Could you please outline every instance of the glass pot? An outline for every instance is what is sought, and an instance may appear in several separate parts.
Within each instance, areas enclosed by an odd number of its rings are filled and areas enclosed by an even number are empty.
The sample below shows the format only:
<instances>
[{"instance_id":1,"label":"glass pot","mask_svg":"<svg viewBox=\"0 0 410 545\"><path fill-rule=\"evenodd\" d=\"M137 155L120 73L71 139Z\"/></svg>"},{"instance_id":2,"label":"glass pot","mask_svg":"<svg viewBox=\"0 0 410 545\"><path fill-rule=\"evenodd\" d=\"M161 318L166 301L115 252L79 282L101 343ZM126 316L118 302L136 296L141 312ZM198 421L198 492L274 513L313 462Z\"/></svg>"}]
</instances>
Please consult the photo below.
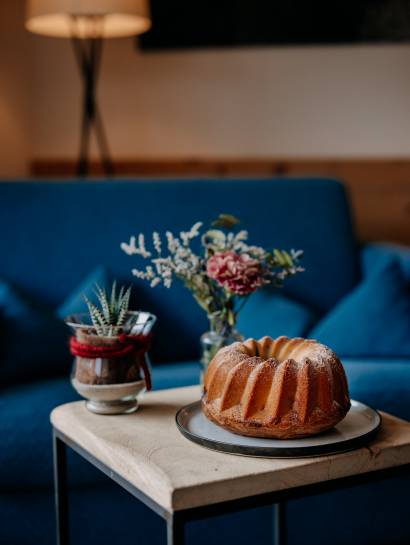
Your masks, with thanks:
<instances>
[{"instance_id":1,"label":"glass pot","mask_svg":"<svg viewBox=\"0 0 410 545\"><path fill-rule=\"evenodd\" d=\"M129 312L124 328L128 335L116 336L101 336L97 335L88 315L84 314L73 315L67 318L66 322L72 329L74 334L71 340L71 349L75 356L71 376L71 382L75 390L87 400L86 405L90 411L100 414L113 414L130 413L138 410L138 396L151 386L151 382L149 361L147 352L151 330L156 320L155 316L146 312ZM132 325L130 331L127 326L127 322Z\"/></svg>"}]
</instances>

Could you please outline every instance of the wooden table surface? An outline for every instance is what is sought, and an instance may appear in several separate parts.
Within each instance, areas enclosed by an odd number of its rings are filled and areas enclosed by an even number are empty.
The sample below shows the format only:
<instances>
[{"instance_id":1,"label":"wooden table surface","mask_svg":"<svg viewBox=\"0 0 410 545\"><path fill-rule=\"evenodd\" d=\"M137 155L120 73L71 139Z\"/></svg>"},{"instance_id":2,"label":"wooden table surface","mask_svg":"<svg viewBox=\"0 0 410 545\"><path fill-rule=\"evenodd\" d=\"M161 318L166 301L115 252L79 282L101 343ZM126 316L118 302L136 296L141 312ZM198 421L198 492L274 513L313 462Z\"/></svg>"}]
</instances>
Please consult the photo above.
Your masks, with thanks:
<instances>
[{"instance_id":1,"label":"wooden table surface","mask_svg":"<svg viewBox=\"0 0 410 545\"><path fill-rule=\"evenodd\" d=\"M52 411L51 420L54 427L69 439L153 500L167 511L171 512L259 494L287 489L397 466L410 462L410 423L381 412L383 419L382 428L376 439L365 448L341 454L299 459L266 459L237 456L211 451L189 441L180 434L175 423L175 413L181 407L200 398L200 388L195 386L147 393L141 400L141 407L135 414L112 416L95 415L87 410L83 401L62 405Z\"/></svg>"}]
</instances>

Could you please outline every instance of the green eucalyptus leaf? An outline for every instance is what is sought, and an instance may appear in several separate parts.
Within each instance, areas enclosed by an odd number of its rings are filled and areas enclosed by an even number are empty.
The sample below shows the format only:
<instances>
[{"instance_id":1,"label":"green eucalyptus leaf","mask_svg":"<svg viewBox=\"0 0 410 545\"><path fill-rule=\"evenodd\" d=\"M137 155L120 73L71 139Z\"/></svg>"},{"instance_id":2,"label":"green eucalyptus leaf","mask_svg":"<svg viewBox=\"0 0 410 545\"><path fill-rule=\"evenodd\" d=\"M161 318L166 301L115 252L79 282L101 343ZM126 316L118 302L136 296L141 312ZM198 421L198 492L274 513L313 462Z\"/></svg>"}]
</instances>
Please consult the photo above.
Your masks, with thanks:
<instances>
[{"instance_id":1,"label":"green eucalyptus leaf","mask_svg":"<svg viewBox=\"0 0 410 545\"><path fill-rule=\"evenodd\" d=\"M293 261L290 255L287 251L284 251L283 254L285 262L288 267L292 267L293 265Z\"/></svg>"},{"instance_id":2,"label":"green eucalyptus leaf","mask_svg":"<svg viewBox=\"0 0 410 545\"><path fill-rule=\"evenodd\" d=\"M286 261L281 251L275 248L273 251L275 259L279 265L284 266L286 262Z\"/></svg>"},{"instance_id":3,"label":"green eucalyptus leaf","mask_svg":"<svg viewBox=\"0 0 410 545\"><path fill-rule=\"evenodd\" d=\"M217 227L225 228L226 229L230 229L240 223L239 219L233 215L229 214L223 214L223 213L219 215L217 219L212 222L212 226Z\"/></svg>"},{"instance_id":4,"label":"green eucalyptus leaf","mask_svg":"<svg viewBox=\"0 0 410 545\"><path fill-rule=\"evenodd\" d=\"M232 310L228 310L227 315L228 322L230 326L234 326L235 324L235 315L233 311Z\"/></svg>"}]
</instances>

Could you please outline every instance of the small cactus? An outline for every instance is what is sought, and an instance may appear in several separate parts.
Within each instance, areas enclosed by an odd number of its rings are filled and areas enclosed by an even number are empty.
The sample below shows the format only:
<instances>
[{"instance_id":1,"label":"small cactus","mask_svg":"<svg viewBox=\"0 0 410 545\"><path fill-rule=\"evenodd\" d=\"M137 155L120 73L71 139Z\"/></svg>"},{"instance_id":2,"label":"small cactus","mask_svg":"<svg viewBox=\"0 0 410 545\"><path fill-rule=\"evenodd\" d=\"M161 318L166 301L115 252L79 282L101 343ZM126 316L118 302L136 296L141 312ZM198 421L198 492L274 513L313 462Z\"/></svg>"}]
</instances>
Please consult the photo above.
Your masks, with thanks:
<instances>
[{"instance_id":1,"label":"small cactus","mask_svg":"<svg viewBox=\"0 0 410 545\"><path fill-rule=\"evenodd\" d=\"M115 280L112 285L110 296L106 291L97 284L95 288L95 293L99 305L92 303L85 295L84 298L88 308L91 320L96 332L100 336L115 336L122 332L127 316L131 292L131 287L126 289L122 286L117 295L117 285Z\"/></svg>"}]
</instances>

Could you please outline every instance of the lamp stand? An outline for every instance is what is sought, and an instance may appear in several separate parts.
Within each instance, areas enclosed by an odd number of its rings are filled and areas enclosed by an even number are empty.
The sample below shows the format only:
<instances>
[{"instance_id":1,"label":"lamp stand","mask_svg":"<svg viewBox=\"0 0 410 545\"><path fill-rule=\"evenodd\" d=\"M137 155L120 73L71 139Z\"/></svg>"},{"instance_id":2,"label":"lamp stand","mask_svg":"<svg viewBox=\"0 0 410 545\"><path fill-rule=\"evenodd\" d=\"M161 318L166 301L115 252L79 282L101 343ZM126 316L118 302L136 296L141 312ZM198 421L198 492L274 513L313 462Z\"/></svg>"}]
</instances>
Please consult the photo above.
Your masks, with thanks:
<instances>
[{"instance_id":1,"label":"lamp stand","mask_svg":"<svg viewBox=\"0 0 410 545\"><path fill-rule=\"evenodd\" d=\"M83 108L81 128L80 150L77 168L77 174L80 178L89 176L90 167L89 150L91 131L94 127L101 158L104 174L109 177L114 176L114 168L110 155L106 136L100 112L97 104L96 93L102 50L103 41L101 36L95 36L87 38L79 38L73 32L72 41L75 55L83 82Z\"/></svg>"}]
</instances>

